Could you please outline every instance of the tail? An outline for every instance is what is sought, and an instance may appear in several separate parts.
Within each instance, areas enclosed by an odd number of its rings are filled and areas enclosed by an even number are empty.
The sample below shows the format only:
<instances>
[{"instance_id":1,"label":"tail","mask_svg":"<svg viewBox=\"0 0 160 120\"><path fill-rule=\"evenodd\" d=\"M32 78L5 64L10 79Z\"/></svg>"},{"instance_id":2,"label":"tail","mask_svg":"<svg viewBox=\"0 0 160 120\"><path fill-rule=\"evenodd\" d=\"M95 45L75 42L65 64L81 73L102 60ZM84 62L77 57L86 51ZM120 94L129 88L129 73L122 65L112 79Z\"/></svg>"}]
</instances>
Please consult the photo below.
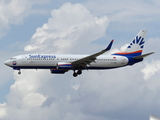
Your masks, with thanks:
<instances>
[{"instance_id":1,"label":"tail","mask_svg":"<svg viewBox=\"0 0 160 120\"><path fill-rule=\"evenodd\" d=\"M144 47L145 39L146 34L147 30L141 30L137 35L131 42L130 44L124 52L132 53L136 53L135 52L139 54L140 55L141 55Z\"/></svg>"},{"instance_id":2,"label":"tail","mask_svg":"<svg viewBox=\"0 0 160 120\"><path fill-rule=\"evenodd\" d=\"M142 55L143 50L145 41L145 38L147 30L141 30L137 35L131 42L127 48L124 52L115 53L114 55L124 56L128 58L129 62L128 61L128 65L132 65L138 62L141 62L143 59L144 58L154 53L154 52L149 53L145 54Z\"/></svg>"},{"instance_id":3,"label":"tail","mask_svg":"<svg viewBox=\"0 0 160 120\"><path fill-rule=\"evenodd\" d=\"M124 52L116 53L114 55L129 56L135 57L136 56L140 56L142 54L144 46L145 40L145 38L147 30L141 30L135 37L131 42Z\"/></svg>"}]
</instances>

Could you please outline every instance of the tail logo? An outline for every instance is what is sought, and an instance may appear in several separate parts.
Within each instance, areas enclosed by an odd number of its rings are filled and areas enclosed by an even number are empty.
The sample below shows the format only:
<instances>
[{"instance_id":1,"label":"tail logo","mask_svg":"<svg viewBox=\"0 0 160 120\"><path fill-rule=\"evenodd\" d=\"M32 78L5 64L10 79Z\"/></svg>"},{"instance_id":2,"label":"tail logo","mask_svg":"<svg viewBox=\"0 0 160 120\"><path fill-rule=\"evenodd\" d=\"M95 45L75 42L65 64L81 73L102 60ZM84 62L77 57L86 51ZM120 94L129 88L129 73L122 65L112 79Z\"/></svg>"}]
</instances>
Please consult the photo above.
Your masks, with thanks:
<instances>
[{"instance_id":1,"label":"tail logo","mask_svg":"<svg viewBox=\"0 0 160 120\"><path fill-rule=\"evenodd\" d=\"M134 40L132 41L128 47L129 48L133 47L132 46L132 45L136 44L140 46L141 49L143 49L145 41L143 40L145 39L140 36L136 36Z\"/></svg>"}]
</instances>

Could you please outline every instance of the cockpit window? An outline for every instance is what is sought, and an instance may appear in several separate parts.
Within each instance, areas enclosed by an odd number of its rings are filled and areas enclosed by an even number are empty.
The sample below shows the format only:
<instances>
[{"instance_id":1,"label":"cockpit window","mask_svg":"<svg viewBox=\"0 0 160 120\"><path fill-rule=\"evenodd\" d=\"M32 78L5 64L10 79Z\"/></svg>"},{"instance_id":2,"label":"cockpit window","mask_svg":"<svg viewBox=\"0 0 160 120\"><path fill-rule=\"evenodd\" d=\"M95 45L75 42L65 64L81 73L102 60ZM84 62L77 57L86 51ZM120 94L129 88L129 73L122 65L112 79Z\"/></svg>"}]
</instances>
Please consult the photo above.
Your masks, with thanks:
<instances>
[{"instance_id":1,"label":"cockpit window","mask_svg":"<svg viewBox=\"0 0 160 120\"><path fill-rule=\"evenodd\" d=\"M10 58L11 60L15 60L17 58Z\"/></svg>"}]
</instances>

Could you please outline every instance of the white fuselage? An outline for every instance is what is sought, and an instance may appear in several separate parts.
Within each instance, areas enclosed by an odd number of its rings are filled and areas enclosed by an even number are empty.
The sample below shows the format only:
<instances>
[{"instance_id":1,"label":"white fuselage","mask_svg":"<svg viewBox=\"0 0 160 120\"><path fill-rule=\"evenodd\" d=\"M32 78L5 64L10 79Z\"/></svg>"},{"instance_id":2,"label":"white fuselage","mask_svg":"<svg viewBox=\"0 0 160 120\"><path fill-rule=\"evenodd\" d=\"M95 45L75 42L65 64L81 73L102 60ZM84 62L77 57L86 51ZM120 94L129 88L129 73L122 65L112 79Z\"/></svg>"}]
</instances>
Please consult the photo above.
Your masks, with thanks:
<instances>
[{"instance_id":1,"label":"white fuselage","mask_svg":"<svg viewBox=\"0 0 160 120\"><path fill-rule=\"evenodd\" d=\"M16 56L12 58L5 62L5 64L9 66L14 68L15 69L53 69L57 68L58 63L71 63L75 61L85 57L89 55L61 55L43 54L29 54L27 55L22 55ZM89 65L88 64L86 69L107 69L121 67L127 65L128 61L128 58L123 56L113 55L101 55L97 57L97 58L93 63L92 61Z\"/></svg>"}]
</instances>

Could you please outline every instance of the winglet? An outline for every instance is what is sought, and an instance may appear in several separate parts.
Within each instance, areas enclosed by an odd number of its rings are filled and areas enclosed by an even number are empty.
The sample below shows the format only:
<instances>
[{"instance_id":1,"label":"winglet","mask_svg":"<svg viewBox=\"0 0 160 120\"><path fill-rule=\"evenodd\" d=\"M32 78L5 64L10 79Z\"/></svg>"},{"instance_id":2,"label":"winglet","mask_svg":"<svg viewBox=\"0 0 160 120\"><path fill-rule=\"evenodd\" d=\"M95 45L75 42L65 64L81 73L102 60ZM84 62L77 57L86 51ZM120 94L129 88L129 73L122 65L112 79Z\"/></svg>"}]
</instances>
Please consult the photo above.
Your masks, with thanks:
<instances>
[{"instance_id":1,"label":"winglet","mask_svg":"<svg viewBox=\"0 0 160 120\"><path fill-rule=\"evenodd\" d=\"M111 40L110 44L108 46L105 50L107 51L110 50L114 41L115 40Z\"/></svg>"}]
</instances>

